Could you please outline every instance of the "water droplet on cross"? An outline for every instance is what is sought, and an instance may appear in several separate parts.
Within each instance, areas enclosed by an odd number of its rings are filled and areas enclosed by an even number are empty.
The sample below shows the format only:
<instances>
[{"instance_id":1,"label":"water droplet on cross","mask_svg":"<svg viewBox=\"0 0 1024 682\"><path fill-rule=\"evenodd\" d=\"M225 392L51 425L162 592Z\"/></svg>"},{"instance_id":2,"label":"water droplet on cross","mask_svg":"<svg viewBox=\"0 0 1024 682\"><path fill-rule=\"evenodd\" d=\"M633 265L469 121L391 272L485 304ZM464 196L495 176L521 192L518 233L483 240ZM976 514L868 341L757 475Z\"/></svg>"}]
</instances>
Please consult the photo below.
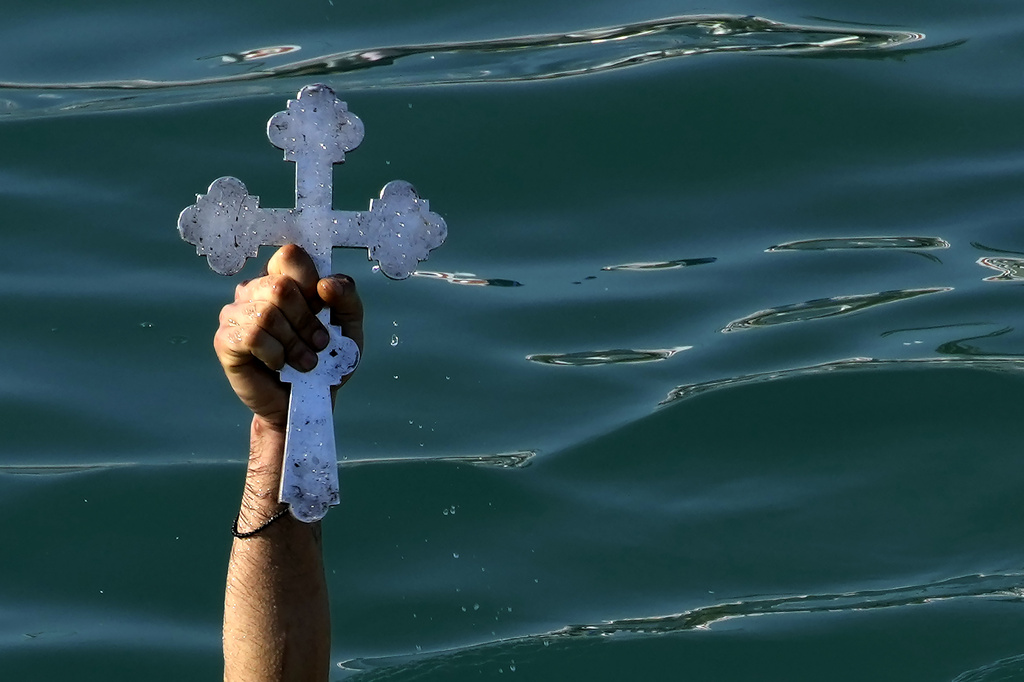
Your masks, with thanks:
<instances>
[{"instance_id":1,"label":"water droplet on cross","mask_svg":"<svg viewBox=\"0 0 1024 682\"><path fill-rule=\"evenodd\" d=\"M260 208L258 196L250 195L242 181L231 177L219 178L179 216L178 226L182 239L196 246L197 254L207 256L211 269L226 276L239 272L248 257L255 257L260 246L298 245L311 256L321 277L330 274L333 247L367 248L369 259L378 261L377 268L392 279L405 279L447 236L445 221L405 181L393 181L384 186L378 199L371 199L368 211L333 211L333 164L345 162L345 153L358 147L364 135L363 124L325 84L302 87L296 98L268 121L267 134L272 144L284 150L284 159L296 163L295 208ZM316 368L304 373L287 366L281 370L281 381L292 384L280 500L289 504L293 515L306 523L321 519L340 500L330 389L355 368L359 354L355 344L330 323L327 308L317 316L331 333L331 344L321 353Z\"/></svg>"}]
</instances>

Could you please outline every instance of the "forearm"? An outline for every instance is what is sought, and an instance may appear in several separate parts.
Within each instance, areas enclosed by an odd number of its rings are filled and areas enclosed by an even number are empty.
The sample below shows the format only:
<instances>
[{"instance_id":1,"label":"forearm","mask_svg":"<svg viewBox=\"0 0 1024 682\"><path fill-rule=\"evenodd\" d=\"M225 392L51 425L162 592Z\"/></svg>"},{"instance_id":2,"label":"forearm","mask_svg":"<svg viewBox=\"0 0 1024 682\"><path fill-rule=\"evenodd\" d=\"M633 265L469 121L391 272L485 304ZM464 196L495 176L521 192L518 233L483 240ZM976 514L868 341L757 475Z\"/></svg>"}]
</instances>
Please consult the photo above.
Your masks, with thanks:
<instances>
[{"instance_id":1,"label":"forearm","mask_svg":"<svg viewBox=\"0 0 1024 682\"><path fill-rule=\"evenodd\" d=\"M308 682L328 679L330 643L329 605L323 568L320 523L304 524L288 514L252 537L234 539L229 563L225 599L224 634L225 680L232 682L264 682L290 680ZM245 532L259 527L283 508L278 499L284 444L284 433L266 426L256 416L252 424L250 460L239 514L238 531Z\"/></svg>"}]
</instances>

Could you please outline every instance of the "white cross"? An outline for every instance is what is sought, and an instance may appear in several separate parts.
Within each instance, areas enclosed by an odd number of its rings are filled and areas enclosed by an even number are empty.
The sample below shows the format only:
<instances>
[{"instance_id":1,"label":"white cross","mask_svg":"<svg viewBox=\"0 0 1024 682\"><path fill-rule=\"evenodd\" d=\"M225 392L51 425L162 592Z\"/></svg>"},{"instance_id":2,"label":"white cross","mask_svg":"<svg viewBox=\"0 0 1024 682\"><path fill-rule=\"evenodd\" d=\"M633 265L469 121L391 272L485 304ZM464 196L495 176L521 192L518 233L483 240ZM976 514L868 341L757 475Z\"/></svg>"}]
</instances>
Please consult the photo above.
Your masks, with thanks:
<instances>
[{"instance_id":1,"label":"white cross","mask_svg":"<svg viewBox=\"0 0 1024 682\"><path fill-rule=\"evenodd\" d=\"M272 144L284 150L285 160L296 162L295 208L288 209L260 209L258 196L249 195L242 181L228 176L212 182L207 193L180 214L178 225L182 238L197 247L198 255L207 255L211 269L227 276L239 272L248 257L256 257L259 246L297 244L310 255L321 277L331 274L331 256L333 247L367 247L369 259L378 261L381 272L394 279L404 279L446 238L447 226L410 184L402 181L389 182L365 212L332 210L333 165L344 161L346 152L356 148L363 138L363 124L325 84L302 87L296 98L268 121L267 134ZM330 389L355 368L359 354L355 344L332 325L326 308L317 317L331 333L331 344L319 354L319 363L307 374L286 366L280 373L283 382L292 384L280 498L297 518L308 523L323 518L329 507L340 502Z\"/></svg>"}]
</instances>

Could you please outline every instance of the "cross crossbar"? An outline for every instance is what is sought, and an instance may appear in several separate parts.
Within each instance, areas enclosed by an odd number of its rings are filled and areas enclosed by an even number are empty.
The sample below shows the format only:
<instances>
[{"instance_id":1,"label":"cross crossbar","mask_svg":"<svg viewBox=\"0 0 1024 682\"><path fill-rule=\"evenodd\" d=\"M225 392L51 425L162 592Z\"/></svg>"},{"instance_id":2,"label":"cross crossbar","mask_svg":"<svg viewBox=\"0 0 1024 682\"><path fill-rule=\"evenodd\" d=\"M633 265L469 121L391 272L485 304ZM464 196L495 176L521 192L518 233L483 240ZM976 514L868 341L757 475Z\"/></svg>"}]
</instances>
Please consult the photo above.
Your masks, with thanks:
<instances>
[{"instance_id":1,"label":"cross crossbar","mask_svg":"<svg viewBox=\"0 0 1024 682\"><path fill-rule=\"evenodd\" d=\"M295 208L260 208L258 196L249 194L244 184L234 177L221 177L179 215L178 226L181 237L196 247L197 255L206 256L212 270L228 276L240 271L247 258L255 257L260 246L298 245L310 255L321 278L332 272L332 250L336 247L367 248L368 258L378 262L380 271L392 279L406 279L447 236L446 224L408 182L388 182L366 211L333 211L333 165L344 162L346 153L356 148L363 139L364 125L326 85L306 85L286 107L268 120L267 134L272 144L283 150L285 160L296 163ZM354 343L330 325L328 309L317 316L331 332L332 342L320 355L316 368L304 374L287 367L281 371L281 380L292 385L280 498L297 518L308 523L322 518L339 499L333 417L331 412L330 389L355 368L359 355Z\"/></svg>"}]
</instances>

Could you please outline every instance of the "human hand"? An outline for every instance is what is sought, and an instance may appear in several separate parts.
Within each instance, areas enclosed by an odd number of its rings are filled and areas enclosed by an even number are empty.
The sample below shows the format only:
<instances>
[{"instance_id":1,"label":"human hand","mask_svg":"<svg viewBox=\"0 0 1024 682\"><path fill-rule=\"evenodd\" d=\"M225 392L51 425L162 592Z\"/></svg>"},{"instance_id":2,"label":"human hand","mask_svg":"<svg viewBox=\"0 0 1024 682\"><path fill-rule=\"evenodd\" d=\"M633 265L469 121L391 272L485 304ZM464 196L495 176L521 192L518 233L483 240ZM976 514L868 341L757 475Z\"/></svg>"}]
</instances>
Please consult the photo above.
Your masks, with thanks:
<instances>
[{"instance_id":1,"label":"human hand","mask_svg":"<svg viewBox=\"0 0 1024 682\"><path fill-rule=\"evenodd\" d=\"M361 352L363 345L363 308L353 280L345 275L334 275L319 280L313 261L301 248L288 244L276 252L268 263L268 274L241 284L236 288L234 301L221 310L219 327L214 338L215 351L232 388L244 404L269 428L284 432L287 423L289 388L279 379L278 372L286 363L301 371L308 371L317 365L317 353L329 344L329 335L315 315L326 305L331 311L331 323L341 326L343 334L355 341Z\"/></svg>"}]
</instances>

